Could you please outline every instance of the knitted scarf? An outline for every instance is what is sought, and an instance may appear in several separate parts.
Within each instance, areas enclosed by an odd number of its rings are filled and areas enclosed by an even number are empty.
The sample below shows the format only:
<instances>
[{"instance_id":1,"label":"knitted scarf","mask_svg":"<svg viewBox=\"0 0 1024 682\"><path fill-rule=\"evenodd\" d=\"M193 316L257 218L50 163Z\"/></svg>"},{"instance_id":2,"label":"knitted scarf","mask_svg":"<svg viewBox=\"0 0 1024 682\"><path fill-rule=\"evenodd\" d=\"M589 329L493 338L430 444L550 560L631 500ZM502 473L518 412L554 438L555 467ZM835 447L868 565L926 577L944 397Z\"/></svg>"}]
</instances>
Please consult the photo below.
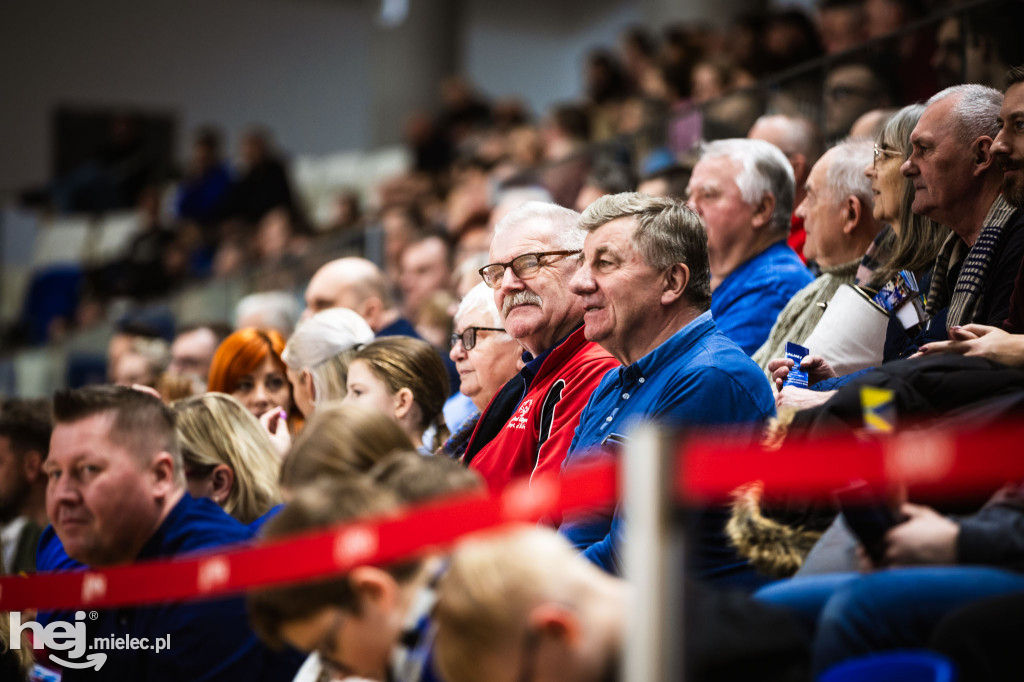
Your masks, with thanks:
<instances>
[{"instance_id":1,"label":"knitted scarf","mask_svg":"<svg viewBox=\"0 0 1024 682\"><path fill-rule=\"evenodd\" d=\"M820 276L793 296L779 315L770 332L768 339L753 355L752 359L767 372L767 365L770 360L785 356L785 346L788 341L802 343L812 332L825 311L817 304L829 302L838 289L845 283L853 283L860 263L859 259L845 264L823 268Z\"/></svg>"},{"instance_id":2,"label":"knitted scarf","mask_svg":"<svg viewBox=\"0 0 1024 682\"><path fill-rule=\"evenodd\" d=\"M946 328L975 322L982 312L983 290L1002 231L1014 211L1001 194L993 203L984 221L984 226L975 244L968 248L965 242L955 233L950 234L941 247L934 267L925 311L931 317L948 306ZM950 271L963 260L959 275L951 291L948 282Z\"/></svg>"}]
</instances>

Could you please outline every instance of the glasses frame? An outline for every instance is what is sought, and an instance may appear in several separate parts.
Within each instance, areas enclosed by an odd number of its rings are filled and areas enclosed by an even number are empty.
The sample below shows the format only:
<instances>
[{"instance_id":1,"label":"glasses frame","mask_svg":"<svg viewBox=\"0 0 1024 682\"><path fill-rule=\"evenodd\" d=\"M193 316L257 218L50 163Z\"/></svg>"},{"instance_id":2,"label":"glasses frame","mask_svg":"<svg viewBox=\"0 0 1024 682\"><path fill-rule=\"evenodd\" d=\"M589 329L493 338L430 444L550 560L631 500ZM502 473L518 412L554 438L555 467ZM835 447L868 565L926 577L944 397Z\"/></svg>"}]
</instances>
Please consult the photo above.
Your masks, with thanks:
<instances>
[{"instance_id":1,"label":"glasses frame","mask_svg":"<svg viewBox=\"0 0 1024 682\"><path fill-rule=\"evenodd\" d=\"M537 252L523 254L506 263L490 263L477 270L487 286L493 289L499 289L505 273L510 266L517 278L524 280L534 277L544 264L541 259L545 257L562 257L580 254L583 250L557 250L559 251ZM500 275L489 277L485 272L496 267L501 267ZM537 266L527 268L525 259L537 258Z\"/></svg>"},{"instance_id":2,"label":"glasses frame","mask_svg":"<svg viewBox=\"0 0 1024 682\"><path fill-rule=\"evenodd\" d=\"M873 148L873 152L872 169L876 168L879 157L883 155L902 156L902 152L896 150L880 148L876 142Z\"/></svg>"},{"instance_id":3,"label":"glasses frame","mask_svg":"<svg viewBox=\"0 0 1024 682\"><path fill-rule=\"evenodd\" d=\"M491 331L506 332L504 328L485 327L475 326L469 326L461 333L453 333L450 338L451 344L451 348L455 346L457 342L461 342L464 350L468 351L475 348L477 331ZM467 335L470 337L467 344Z\"/></svg>"}]
</instances>

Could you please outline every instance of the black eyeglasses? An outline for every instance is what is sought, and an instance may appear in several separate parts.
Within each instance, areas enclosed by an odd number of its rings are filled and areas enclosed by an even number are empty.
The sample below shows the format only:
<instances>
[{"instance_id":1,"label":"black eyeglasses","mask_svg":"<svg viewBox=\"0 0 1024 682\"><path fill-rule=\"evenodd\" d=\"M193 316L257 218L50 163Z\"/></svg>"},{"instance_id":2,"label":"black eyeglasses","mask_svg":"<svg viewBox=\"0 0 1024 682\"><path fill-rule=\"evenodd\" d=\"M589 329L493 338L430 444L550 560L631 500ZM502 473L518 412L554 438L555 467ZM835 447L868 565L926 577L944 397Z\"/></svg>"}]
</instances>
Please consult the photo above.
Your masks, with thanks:
<instances>
[{"instance_id":1,"label":"black eyeglasses","mask_svg":"<svg viewBox=\"0 0 1024 682\"><path fill-rule=\"evenodd\" d=\"M460 334L455 332L451 336L451 346L454 347L457 342L461 341L463 346L464 350L468 351L473 349L476 345L477 335L477 331L492 331L505 332L504 328L493 328L472 326L467 328Z\"/></svg>"},{"instance_id":2,"label":"black eyeglasses","mask_svg":"<svg viewBox=\"0 0 1024 682\"><path fill-rule=\"evenodd\" d=\"M511 267L516 276L521 279L527 279L535 276L543 264L542 259L547 258L569 256L579 254L582 250L561 250L556 251L522 254L508 263L494 263L486 265L479 270L484 282L492 289L499 289L507 267Z\"/></svg>"},{"instance_id":3,"label":"black eyeglasses","mask_svg":"<svg viewBox=\"0 0 1024 682\"><path fill-rule=\"evenodd\" d=\"M874 168L880 156L885 155L889 155L898 156L902 153L896 150L886 149L880 148L876 142L873 149L873 166Z\"/></svg>"}]
</instances>

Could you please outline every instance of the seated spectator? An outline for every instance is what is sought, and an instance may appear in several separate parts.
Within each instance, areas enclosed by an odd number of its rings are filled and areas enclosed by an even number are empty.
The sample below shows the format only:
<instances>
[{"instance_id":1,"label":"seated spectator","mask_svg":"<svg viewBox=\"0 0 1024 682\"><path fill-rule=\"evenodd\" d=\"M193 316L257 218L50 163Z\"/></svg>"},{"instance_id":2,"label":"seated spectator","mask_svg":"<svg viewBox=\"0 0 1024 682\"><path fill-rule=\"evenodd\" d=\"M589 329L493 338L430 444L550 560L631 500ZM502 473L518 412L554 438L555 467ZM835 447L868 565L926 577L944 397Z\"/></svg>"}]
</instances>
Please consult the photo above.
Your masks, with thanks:
<instances>
[{"instance_id":1,"label":"seated spectator","mask_svg":"<svg viewBox=\"0 0 1024 682\"><path fill-rule=\"evenodd\" d=\"M438 671L447 682L534 680L618 681L627 631L627 614L632 605L629 585L580 559L563 540L545 528L518 528L507 533L465 541L454 552L449 568L441 579L434 615L437 626L435 653ZM807 647L797 627L782 613L761 607L741 595L718 593L695 587L685 594L685 679L699 681L748 679L754 670L758 680L806 680Z\"/></svg>"},{"instance_id":2,"label":"seated spectator","mask_svg":"<svg viewBox=\"0 0 1024 682\"><path fill-rule=\"evenodd\" d=\"M858 275L858 282L877 291L902 269L911 271L923 289L929 286L932 268L939 250L949 233L948 229L912 210L916 191L913 183L900 172L900 168L913 151L911 134L925 108L923 104L915 104L903 108L891 117L875 140L876 151L872 163L864 171L870 181L874 197L873 214L877 221L888 224L890 231L884 241L878 243L876 252L867 254Z\"/></svg>"},{"instance_id":3,"label":"seated spectator","mask_svg":"<svg viewBox=\"0 0 1024 682\"><path fill-rule=\"evenodd\" d=\"M240 143L242 166L235 179L225 201L224 214L226 218L238 220L251 227L256 225L268 212L277 207L296 208L294 196L285 166L274 150L268 131L254 128L244 134Z\"/></svg>"},{"instance_id":4,"label":"seated spectator","mask_svg":"<svg viewBox=\"0 0 1024 682\"><path fill-rule=\"evenodd\" d=\"M184 326L179 330L170 347L171 358L167 370L167 374L184 377L196 384L195 393L203 393L206 389L206 382L212 360L218 346L232 332L228 325L218 322L211 322Z\"/></svg>"},{"instance_id":5,"label":"seated spectator","mask_svg":"<svg viewBox=\"0 0 1024 682\"><path fill-rule=\"evenodd\" d=\"M176 430L182 455L187 490L195 498L209 498L244 525L253 524L280 502L278 483L280 455L257 420L235 399L225 394L209 393L176 402L173 406Z\"/></svg>"},{"instance_id":6,"label":"seated spectator","mask_svg":"<svg viewBox=\"0 0 1024 682\"><path fill-rule=\"evenodd\" d=\"M440 232L421 236L409 242L401 252L399 258L400 269L398 284L402 294L402 308L404 316L411 319L415 318L429 296L439 291L446 291L451 287L450 275L453 265L453 254L451 244L447 237Z\"/></svg>"},{"instance_id":7,"label":"seated spectator","mask_svg":"<svg viewBox=\"0 0 1024 682\"><path fill-rule=\"evenodd\" d=\"M236 330L249 327L274 330L284 338L289 338L293 332L302 312L299 303L290 291L266 291L247 295L236 304L234 312L234 325Z\"/></svg>"},{"instance_id":8,"label":"seated spectator","mask_svg":"<svg viewBox=\"0 0 1024 682\"><path fill-rule=\"evenodd\" d=\"M706 234L700 218L680 201L629 193L604 197L593 203L580 219L581 228L589 232L584 245L584 262L570 281L569 289L583 300L586 338L608 351L623 366L605 374L583 410L563 468L567 470L602 455L601 451L628 440L628 433L640 421L657 421L673 426L728 427L733 435L758 433L762 422L775 413L770 388L757 366L734 343L718 331L710 312L711 296ZM565 517L559 530L589 559L611 574L622 571L618 548L623 528L619 514L577 513ZM747 567L727 545L722 533L723 511L703 512L693 550L699 577L743 584Z\"/></svg>"},{"instance_id":9,"label":"seated spectator","mask_svg":"<svg viewBox=\"0 0 1024 682\"><path fill-rule=\"evenodd\" d=\"M460 375L460 396L469 400L472 408L456 427L448 418L448 410L455 398L450 398L446 406L446 421L452 425L453 435L442 447L444 454L457 459L461 457L481 415L502 386L516 374L516 365L522 350L520 345L505 332L491 290L481 281L463 299L455 315L455 331L452 335L450 357L455 363Z\"/></svg>"},{"instance_id":10,"label":"seated spectator","mask_svg":"<svg viewBox=\"0 0 1024 682\"><path fill-rule=\"evenodd\" d=\"M864 3L860 0L823 0L817 4L818 22L819 30L824 49L827 54L835 54L861 46L867 40L867 30L864 11Z\"/></svg>"},{"instance_id":11,"label":"seated spectator","mask_svg":"<svg viewBox=\"0 0 1024 682\"><path fill-rule=\"evenodd\" d=\"M453 321L452 312L459 300L447 290L441 290L430 294L422 303L413 319L415 328L419 336L433 346L440 353L444 353L448 350Z\"/></svg>"},{"instance_id":12,"label":"seated spectator","mask_svg":"<svg viewBox=\"0 0 1024 682\"><path fill-rule=\"evenodd\" d=\"M13 398L5 401L0 412L0 552L0 575L35 571L37 542L43 530L49 523L45 507L47 482L43 469L48 453L52 428L49 401Z\"/></svg>"},{"instance_id":13,"label":"seated spectator","mask_svg":"<svg viewBox=\"0 0 1024 682\"><path fill-rule=\"evenodd\" d=\"M1008 317L1012 289L1024 255L1024 210L1011 204L1002 192L1003 175L990 147L998 131L998 119L1003 100L1000 92L978 85L962 85L944 90L930 99L910 138L914 151L900 169L916 186L912 210L948 227L952 231L942 245L934 265L925 307L926 321L919 331L914 328L908 331L890 321L886 336L885 360L909 356L925 343L948 338L949 329L973 323L999 327ZM780 401L803 406L822 403L830 394L819 391L817 397L807 397L810 391L788 387L780 396ZM835 377L836 372L819 357L806 368L812 383ZM777 360L772 367L777 382L788 374L788 361ZM833 388L837 382L831 379L815 388Z\"/></svg>"},{"instance_id":14,"label":"seated spectator","mask_svg":"<svg viewBox=\"0 0 1024 682\"><path fill-rule=\"evenodd\" d=\"M129 351L137 339L151 340L169 338L173 335L173 331L160 329L156 324L141 320L125 319L118 323L114 332L109 339L107 347L107 380L113 382L113 370L121 355Z\"/></svg>"},{"instance_id":15,"label":"seated spectator","mask_svg":"<svg viewBox=\"0 0 1024 682\"><path fill-rule=\"evenodd\" d=\"M552 204L529 202L513 210L496 226L490 252L492 263L479 270L486 284L494 290L494 302L501 314L501 327L526 350L521 371L498 392L483 413L463 456L463 462L482 473L491 488L500 488L516 477L559 472L584 404L604 374L619 363L596 344L586 341L582 327L584 308L579 298L568 291L568 282L579 267L578 257L586 234L577 227L578 213Z\"/></svg>"},{"instance_id":16,"label":"seated spectator","mask_svg":"<svg viewBox=\"0 0 1024 682\"><path fill-rule=\"evenodd\" d=\"M795 184L794 206L799 207L804 201L806 194L805 186L812 168L822 154L823 142L821 134L816 124L805 117L781 115L767 115L759 118L751 128L746 136L750 139L759 139L772 143L782 151L793 169ZM801 257L806 263L803 248L806 237L802 219L794 213L787 242Z\"/></svg>"},{"instance_id":17,"label":"seated spectator","mask_svg":"<svg viewBox=\"0 0 1024 682\"><path fill-rule=\"evenodd\" d=\"M313 679L318 668L327 679L355 678L409 682L435 679L430 663L434 631L429 617L436 581L444 566L443 559L435 554L384 567L358 566L343 576L302 585L272 588L249 594L249 612L255 628L270 645L290 644L303 651L314 652L303 671ZM411 496L404 499L393 493L388 484L377 486L362 478L342 482L325 480L305 488L265 528L265 539L275 539L364 518L392 514L401 502L430 500L453 492L477 489L481 484L478 478L449 460L421 457L412 453L420 461L403 472L392 467L380 479L396 483ZM410 477L417 478L413 491L405 489ZM450 471L448 466L454 466L462 472Z\"/></svg>"},{"instance_id":18,"label":"seated spectator","mask_svg":"<svg viewBox=\"0 0 1024 682\"><path fill-rule=\"evenodd\" d=\"M690 180L688 205L702 217L707 227L712 293L711 310L719 329L750 355L764 343L778 315L791 297L814 279L785 241L789 233L794 187L792 167L778 147L760 140L732 139L709 143L705 148Z\"/></svg>"},{"instance_id":19,"label":"seated spectator","mask_svg":"<svg viewBox=\"0 0 1024 682\"><path fill-rule=\"evenodd\" d=\"M449 436L442 412L448 393L447 373L435 350L423 340L397 336L378 339L358 350L349 365L346 403L360 403L381 411L396 421L420 451L431 455ZM423 436L433 427L432 443L426 443Z\"/></svg>"},{"instance_id":20,"label":"seated spectator","mask_svg":"<svg viewBox=\"0 0 1024 682\"><path fill-rule=\"evenodd\" d=\"M208 391L226 393L237 399L258 419L266 413L275 417L270 423L275 433L278 421L286 421L287 431L294 434L301 425L301 413L295 405L292 387L287 378L287 369L281 357L286 343L276 331L245 328L235 332L225 339L218 348L213 359L208 380Z\"/></svg>"},{"instance_id":21,"label":"seated spectator","mask_svg":"<svg viewBox=\"0 0 1024 682\"><path fill-rule=\"evenodd\" d=\"M833 67L826 76L824 87L825 117L824 132L827 142L847 136L854 122L864 113L872 109L888 107L898 103L891 92L892 87L871 63L839 63Z\"/></svg>"},{"instance_id":22,"label":"seated spectator","mask_svg":"<svg viewBox=\"0 0 1024 682\"><path fill-rule=\"evenodd\" d=\"M369 407L353 404L333 403L325 406L316 412L294 442L281 467L280 486L287 500L298 489L321 478L348 479L366 473L376 464L392 452L412 449L412 442L391 417Z\"/></svg>"},{"instance_id":23,"label":"seated spectator","mask_svg":"<svg viewBox=\"0 0 1024 682\"><path fill-rule=\"evenodd\" d=\"M210 226L216 223L222 216L224 203L227 197L231 183L231 171L223 157L220 131L212 127L203 127L196 131L193 138L192 153L183 178L179 186L175 199L175 211L178 218L193 221L201 225Z\"/></svg>"},{"instance_id":24,"label":"seated spectator","mask_svg":"<svg viewBox=\"0 0 1024 682\"><path fill-rule=\"evenodd\" d=\"M310 417L318 404L342 399L346 397L348 367L357 347L370 342L373 338L372 330L358 314L346 308L332 308L320 312L304 320L288 341L282 353L282 358L287 368L287 376L292 386L296 406L305 417Z\"/></svg>"},{"instance_id":25,"label":"seated spectator","mask_svg":"<svg viewBox=\"0 0 1024 682\"><path fill-rule=\"evenodd\" d=\"M47 493L47 512L53 523L42 535L38 555L40 572L68 567L68 559L88 567L103 567L171 557L248 540L253 533L209 500L192 498L186 491L182 462L175 434L173 413L152 395L124 387L101 386L58 392L54 398L54 430L45 470L50 481ZM108 649L101 676L94 670L62 668L63 681L103 679L189 680L290 679L299 663L292 655L273 655L257 642L245 617L243 599L231 598L100 610L96 619L87 622L89 637L169 637L174 646L169 651ZM41 615L41 621L74 620L73 613Z\"/></svg>"},{"instance_id":26,"label":"seated spectator","mask_svg":"<svg viewBox=\"0 0 1024 682\"><path fill-rule=\"evenodd\" d=\"M588 174L582 188L576 198L574 205L576 210L581 212L595 200L603 195L632 191L636 185L636 181L629 167L609 160L597 161Z\"/></svg>"},{"instance_id":27,"label":"seated spectator","mask_svg":"<svg viewBox=\"0 0 1024 682\"><path fill-rule=\"evenodd\" d=\"M863 170L872 154L871 143L865 140L851 140L839 144L825 153L812 169L806 184L806 196L794 214L803 221L807 236L803 254L820 266L822 274L792 297L779 315L766 342L751 356L765 371L771 360L784 356L787 342L804 343L823 315L822 303L827 304L842 284L853 284L862 259L882 227L874 218L870 183Z\"/></svg>"},{"instance_id":28,"label":"seated spectator","mask_svg":"<svg viewBox=\"0 0 1024 682\"><path fill-rule=\"evenodd\" d=\"M395 305L383 273L375 264L366 259L349 257L331 261L319 268L310 280L305 293L306 307L302 314L303 319L328 308L348 308L359 314L369 325L377 337L400 335L418 337L410 321L403 317L401 310Z\"/></svg>"},{"instance_id":29,"label":"seated spectator","mask_svg":"<svg viewBox=\"0 0 1024 682\"><path fill-rule=\"evenodd\" d=\"M111 379L113 383L126 386L138 385L152 387L156 386L158 380L167 367L170 361L170 353L167 343L162 339L153 339L137 338L132 341L129 349L120 355L113 366Z\"/></svg>"},{"instance_id":30,"label":"seated spectator","mask_svg":"<svg viewBox=\"0 0 1024 682\"><path fill-rule=\"evenodd\" d=\"M691 169L677 163L648 174L640 182L636 190L640 193L661 197L685 198L691 174Z\"/></svg>"}]
</instances>

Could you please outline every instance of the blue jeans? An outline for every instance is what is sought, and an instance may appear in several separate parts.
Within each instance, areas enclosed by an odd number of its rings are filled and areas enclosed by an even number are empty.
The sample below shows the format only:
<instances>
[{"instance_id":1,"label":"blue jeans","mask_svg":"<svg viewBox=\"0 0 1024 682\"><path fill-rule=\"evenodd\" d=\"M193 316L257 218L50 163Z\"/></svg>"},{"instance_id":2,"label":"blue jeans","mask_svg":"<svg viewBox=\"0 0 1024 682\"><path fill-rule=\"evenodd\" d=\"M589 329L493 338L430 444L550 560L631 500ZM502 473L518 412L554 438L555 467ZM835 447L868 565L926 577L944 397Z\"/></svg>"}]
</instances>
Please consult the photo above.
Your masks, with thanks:
<instances>
[{"instance_id":1,"label":"blue jeans","mask_svg":"<svg viewBox=\"0 0 1024 682\"><path fill-rule=\"evenodd\" d=\"M816 674L845 659L885 649L924 647L940 619L961 606L978 599L1024 590L1024 575L982 566L942 566L892 569L864 575L840 574L799 578L768 586L757 593L758 600L789 608L798 614L805 625L813 620L814 611L818 611L817 634L814 643L813 666Z\"/></svg>"}]
</instances>

